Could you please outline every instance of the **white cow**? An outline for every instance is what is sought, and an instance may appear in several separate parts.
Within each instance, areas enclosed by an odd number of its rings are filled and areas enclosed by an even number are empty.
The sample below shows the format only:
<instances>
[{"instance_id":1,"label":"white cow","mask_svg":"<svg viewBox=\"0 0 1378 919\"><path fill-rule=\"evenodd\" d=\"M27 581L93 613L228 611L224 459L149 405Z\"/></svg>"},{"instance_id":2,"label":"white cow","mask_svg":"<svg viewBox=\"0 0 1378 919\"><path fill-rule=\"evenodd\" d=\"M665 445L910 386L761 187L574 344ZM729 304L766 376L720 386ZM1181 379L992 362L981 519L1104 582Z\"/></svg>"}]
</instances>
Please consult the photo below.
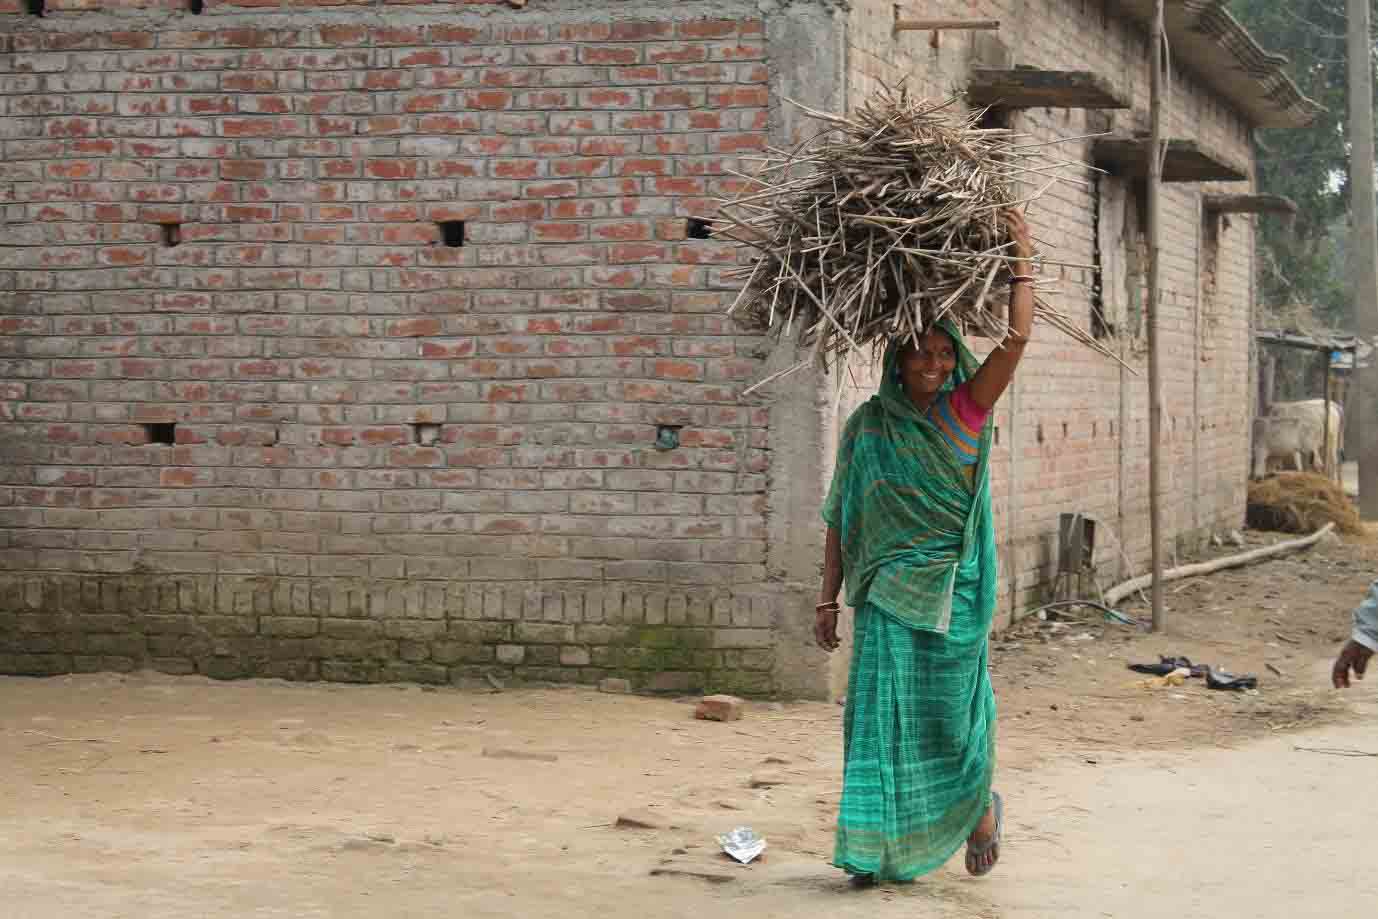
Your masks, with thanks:
<instances>
[{"instance_id":1,"label":"white cow","mask_svg":"<svg viewBox=\"0 0 1378 919\"><path fill-rule=\"evenodd\" d=\"M1259 478L1266 474L1269 459L1288 460L1297 471L1307 467L1323 473L1336 469L1343 436L1343 412L1338 403L1331 401L1329 439L1325 438L1325 399L1315 399L1296 402L1275 403L1268 418L1261 419L1254 452L1254 477Z\"/></svg>"}]
</instances>

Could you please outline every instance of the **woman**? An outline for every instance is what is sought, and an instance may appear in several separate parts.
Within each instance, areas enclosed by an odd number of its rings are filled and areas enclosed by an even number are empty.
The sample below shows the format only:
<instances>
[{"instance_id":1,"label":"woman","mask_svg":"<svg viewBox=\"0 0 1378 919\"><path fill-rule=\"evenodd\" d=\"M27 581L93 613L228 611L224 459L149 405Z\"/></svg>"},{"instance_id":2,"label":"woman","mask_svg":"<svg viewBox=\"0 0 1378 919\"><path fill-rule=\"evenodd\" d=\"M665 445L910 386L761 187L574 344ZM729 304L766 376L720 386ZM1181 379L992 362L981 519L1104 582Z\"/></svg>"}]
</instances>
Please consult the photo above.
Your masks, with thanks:
<instances>
[{"instance_id":1,"label":"woman","mask_svg":"<svg viewBox=\"0 0 1378 919\"><path fill-rule=\"evenodd\" d=\"M997 568L989 489L990 412L1013 377L1032 329L1031 237L1021 214L1004 213L1013 243L1008 339L978 367L954 325L944 322L917 341L891 345L885 354L880 391L850 417L842 436L832 486L822 514L828 525L822 586L814 630L819 644L830 652L839 646L837 597L845 575L848 603L855 612L854 644L845 714L845 771L834 863L862 881L908 880L936 869L966 842L966 869L973 875L986 875L998 860L1003 818L1001 798L992 792L995 706L987 671L987 641L995 603Z\"/></svg>"}]
</instances>

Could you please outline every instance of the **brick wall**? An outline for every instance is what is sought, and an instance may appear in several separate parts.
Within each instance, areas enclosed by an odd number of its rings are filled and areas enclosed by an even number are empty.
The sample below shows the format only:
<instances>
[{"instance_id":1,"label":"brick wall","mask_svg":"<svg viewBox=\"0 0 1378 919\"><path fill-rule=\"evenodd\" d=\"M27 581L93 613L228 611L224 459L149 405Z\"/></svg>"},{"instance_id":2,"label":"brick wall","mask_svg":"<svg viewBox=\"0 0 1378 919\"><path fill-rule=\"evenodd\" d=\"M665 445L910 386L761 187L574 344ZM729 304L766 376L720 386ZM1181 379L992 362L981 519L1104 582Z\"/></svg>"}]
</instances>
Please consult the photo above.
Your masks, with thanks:
<instances>
[{"instance_id":1,"label":"brick wall","mask_svg":"<svg viewBox=\"0 0 1378 919\"><path fill-rule=\"evenodd\" d=\"M738 253L689 231L751 154L805 137L808 127L783 98L836 109L903 75L933 96L959 88L972 61L993 51L969 34L891 36L893 4L736 0L470 3L264 6L100 3L47 0L43 18L24 14L30 0L0 2L0 673L143 667L226 676L454 681L500 676L589 682L615 675L650 689L825 693L830 669L808 639L822 538L817 516L838 423L867 390L804 377L762 398L741 399L742 386L793 359L723 318ZM1091 511L1120 534L1135 568L1147 560L1145 382L1045 331L999 412L994 484L1008 616L1047 593L1059 511ZM1184 537L1241 521L1247 449L1250 223L1241 219L1203 246L1197 185L1169 189L1165 310L1169 528ZM942 2L926 14L1002 17L1011 63L1096 69L1123 83L1137 107L1106 122L1080 112L1023 111L1015 126L1043 139L1142 126L1147 94L1144 37L1091 1ZM1089 264L1095 255L1094 191L1067 186L1048 196L1032 219L1065 260ZM1181 74L1174 89L1174 130L1246 160L1246 124ZM1067 269L1057 305L1089 323L1089 272ZM1115 545L1102 541L1105 579L1124 573Z\"/></svg>"},{"instance_id":2,"label":"brick wall","mask_svg":"<svg viewBox=\"0 0 1378 919\"><path fill-rule=\"evenodd\" d=\"M0 22L0 190L6 219L0 253L0 673L150 666L177 672L343 679L457 680L494 671L523 678L592 681L613 674L656 689L772 689L774 599L763 593L770 410L738 399L741 382L759 375L764 349L722 316L735 250L692 235L688 220L733 186L741 156L765 149L771 100L765 24L754 3L607 4L596 16L574 3L516 12L499 2L366 10L244 9L212 0L199 16L178 5L49 1L42 19L11 3Z\"/></svg>"},{"instance_id":3,"label":"brick wall","mask_svg":"<svg viewBox=\"0 0 1378 919\"><path fill-rule=\"evenodd\" d=\"M1045 601L1055 578L1058 515L1074 511L1095 515L1122 540L1124 553L1103 527L1099 539L1102 583L1144 571L1149 563L1147 367L1142 349L1125 342L1133 376L1048 329L1037 329L1016 383L997 411L998 438L992 465L997 528L1002 547L1004 620ZM1169 553L1193 547L1203 534L1243 525L1248 467L1252 229L1250 218L1234 218L1209 246L1200 212L1200 196L1213 191L1248 192L1250 182L1221 185L1169 184L1164 189L1162 346L1164 355L1164 516ZM927 32L892 34L893 3L864 0L853 4L849 26L850 97L859 102L882 81L892 84L907 76L918 92L937 98L961 89L973 64L1096 71L1133 99L1133 109L1111 112L1039 109L1014 112L1012 127L1041 141L1104 132L1146 131L1149 87L1147 33L1117 15L1107 0L936 0L923 6L924 17L999 18L999 41L983 33L946 32L935 49ZM1220 98L1179 70L1172 85L1168 132L1195 140L1239 162L1252 162L1247 124ZM1090 184L1057 186L1029 212L1034 229L1062 261L1091 265L1096 255L1094 172L1068 173ZM1090 329L1092 272L1054 267L1052 303ZM1090 161L1089 142L1077 141L1056 148L1070 160ZM843 414L869 394L869 386L848 389L840 403Z\"/></svg>"}]
</instances>

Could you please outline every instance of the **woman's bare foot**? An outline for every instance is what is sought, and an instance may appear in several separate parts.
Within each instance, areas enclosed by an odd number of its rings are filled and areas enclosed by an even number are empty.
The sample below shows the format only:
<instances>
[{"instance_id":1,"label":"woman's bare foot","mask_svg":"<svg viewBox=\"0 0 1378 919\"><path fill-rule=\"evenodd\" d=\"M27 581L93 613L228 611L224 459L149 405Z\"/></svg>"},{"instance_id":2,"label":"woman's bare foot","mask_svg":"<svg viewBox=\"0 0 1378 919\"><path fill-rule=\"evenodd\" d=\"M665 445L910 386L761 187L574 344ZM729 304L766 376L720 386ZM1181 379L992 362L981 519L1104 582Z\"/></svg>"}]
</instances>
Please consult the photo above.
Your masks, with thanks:
<instances>
[{"instance_id":1,"label":"woman's bare foot","mask_svg":"<svg viewBox=\"0 0 1378 919\"><path fill-rule=\"evenodd\" d=\"M968 839L966 859L966 869L974 876L981 876L990 872L999 859L999 841L1001 816L999 798L997 794L979 824Z\"/></svg>"}]
</instances>

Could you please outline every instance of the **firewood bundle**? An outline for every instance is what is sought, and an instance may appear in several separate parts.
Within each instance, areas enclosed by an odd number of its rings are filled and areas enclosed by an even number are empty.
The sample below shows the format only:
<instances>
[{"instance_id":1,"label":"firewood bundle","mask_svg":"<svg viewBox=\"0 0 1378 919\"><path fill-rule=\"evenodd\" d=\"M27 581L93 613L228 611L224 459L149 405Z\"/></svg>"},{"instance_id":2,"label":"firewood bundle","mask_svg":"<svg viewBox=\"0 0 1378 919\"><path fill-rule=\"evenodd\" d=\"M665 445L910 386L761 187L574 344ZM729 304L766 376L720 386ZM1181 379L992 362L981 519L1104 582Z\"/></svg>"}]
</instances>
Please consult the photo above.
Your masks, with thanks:
<instances>
[{"instance_id":1,"label":"firewood bundle","mask_svg":"<svg viewBox=\"0 0 1378 919\"><path fill-rule=\"evenodd\" d=\"M934 104L886 87L848 117L804 110L826 126L825 132L793 151L773 151L735 197L721 201L713 233L754 249L752 263L739 269L745 285L729 312L779 336L793 336L825 363L864 348L881 348L892 340L915 340L944 316L999 343L1009 334L1004 312L1014 248L1001 212L1033 203L1059 181L1085 183L1066 172L1087 170L1085 164L1051 156L1052 143L1038 143L1009 129L979 127L980 113L959 114L955 99ZM1036 294L1035 318L1112 357L1091 335ZM1035 264L1054 264L1039 253ZM1021 196L1021 184L1034 190Z\"/></svg>"}]
</instances>

